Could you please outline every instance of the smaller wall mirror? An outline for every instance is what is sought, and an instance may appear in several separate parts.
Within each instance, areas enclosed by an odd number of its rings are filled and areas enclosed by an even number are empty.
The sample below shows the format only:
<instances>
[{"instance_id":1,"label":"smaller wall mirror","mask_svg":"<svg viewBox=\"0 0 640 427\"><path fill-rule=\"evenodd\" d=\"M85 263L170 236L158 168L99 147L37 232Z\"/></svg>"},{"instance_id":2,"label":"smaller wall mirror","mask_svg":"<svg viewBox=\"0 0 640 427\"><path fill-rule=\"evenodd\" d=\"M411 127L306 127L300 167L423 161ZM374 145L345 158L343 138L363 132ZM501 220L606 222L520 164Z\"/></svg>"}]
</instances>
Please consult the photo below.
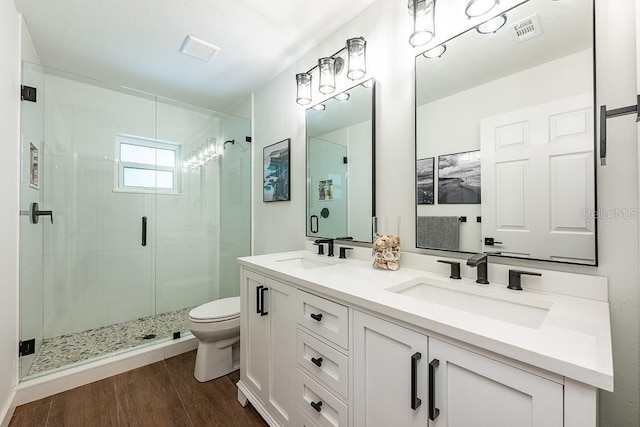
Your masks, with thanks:
<instances>
[{"instance_id":1,"label":"smaller wall mirror","mask_svg":"<svg viewBox=\"0 0 640 427\"><path fill-rule=\"evenodd\" d=\"M307 225L306 236L316 238L338 238L347 237L359 242L372 242L371 220L375 213L374 168L374 88L376 82L372 79L347 90L311 108L306 110L307 170Z\"/></svg>"}]
</instances>

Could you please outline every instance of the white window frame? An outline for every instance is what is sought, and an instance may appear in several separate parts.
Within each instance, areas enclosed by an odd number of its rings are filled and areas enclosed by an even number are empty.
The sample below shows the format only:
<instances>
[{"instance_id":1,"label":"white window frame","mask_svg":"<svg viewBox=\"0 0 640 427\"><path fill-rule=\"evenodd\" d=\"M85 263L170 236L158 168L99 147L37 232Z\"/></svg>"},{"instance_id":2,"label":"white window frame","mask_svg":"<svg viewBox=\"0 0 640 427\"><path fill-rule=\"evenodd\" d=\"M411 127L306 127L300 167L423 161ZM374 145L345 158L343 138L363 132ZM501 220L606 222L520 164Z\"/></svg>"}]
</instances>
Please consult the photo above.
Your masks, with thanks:
<instances>
[{"instance_id":1,"label":"white window frame","mask_svg":"<svg viewBox=\"0 0 640 427\"><path fill-rule=\"evenodd\" d=\"M153 194L182 195L182 144L168 141L161 141L128 135L116 134L115 139L115 156L116 160L114 163L114 192ZM121 146L123 144L174 151L175 155L175 163L174 167L160 166L153 164L147 163L125 162L120 160ZM168 171L173 173L173 188L141 187L124 185L124 168L142 169L154 171Z\"/></svg>"}]
</instances>

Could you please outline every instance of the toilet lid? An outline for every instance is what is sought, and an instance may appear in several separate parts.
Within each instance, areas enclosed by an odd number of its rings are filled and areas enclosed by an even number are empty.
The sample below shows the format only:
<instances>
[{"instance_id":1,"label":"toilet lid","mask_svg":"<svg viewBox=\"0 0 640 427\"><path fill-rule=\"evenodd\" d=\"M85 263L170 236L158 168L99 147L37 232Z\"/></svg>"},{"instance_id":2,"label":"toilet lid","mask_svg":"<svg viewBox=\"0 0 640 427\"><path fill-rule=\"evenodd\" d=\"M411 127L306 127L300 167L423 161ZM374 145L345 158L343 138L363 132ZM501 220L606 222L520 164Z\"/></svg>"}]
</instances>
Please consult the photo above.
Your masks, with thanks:
<instances>
[{"instance_id":1,"label":"toilet lid","mask_svg":"<svg viewBox=\"0 0 640 427\"><path fill-rule=\"evenodd\" d=\"M209 302L192 309L189 314L192 319L203 320L221 320L238 317L240 313L240 297L230 297Z\"/></svg>"}]
</instances>

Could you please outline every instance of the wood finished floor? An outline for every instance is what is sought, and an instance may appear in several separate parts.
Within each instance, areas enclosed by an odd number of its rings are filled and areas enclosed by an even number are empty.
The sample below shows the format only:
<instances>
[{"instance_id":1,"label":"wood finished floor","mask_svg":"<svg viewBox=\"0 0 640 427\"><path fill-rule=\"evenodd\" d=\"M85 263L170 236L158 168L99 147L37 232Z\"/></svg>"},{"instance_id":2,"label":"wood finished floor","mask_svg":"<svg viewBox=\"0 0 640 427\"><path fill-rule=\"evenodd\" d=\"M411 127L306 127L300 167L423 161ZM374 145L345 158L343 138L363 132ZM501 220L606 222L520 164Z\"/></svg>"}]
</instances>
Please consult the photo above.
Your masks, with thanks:
<instances>
[{"instance_id":1,"label":"wood finished floor","mask_svg":"<svg viewBox=\"0 0 640 427\"><path fill-rule=\"evenodd\" d=\"M17 407L9 427L82 426L267 426L250 403L244 408L238 403L236 383L239 379L239 371L206 383L200 383L192 376L195 360L195 350L175 357L83 386Z\"/></svg>"}]
</instances>

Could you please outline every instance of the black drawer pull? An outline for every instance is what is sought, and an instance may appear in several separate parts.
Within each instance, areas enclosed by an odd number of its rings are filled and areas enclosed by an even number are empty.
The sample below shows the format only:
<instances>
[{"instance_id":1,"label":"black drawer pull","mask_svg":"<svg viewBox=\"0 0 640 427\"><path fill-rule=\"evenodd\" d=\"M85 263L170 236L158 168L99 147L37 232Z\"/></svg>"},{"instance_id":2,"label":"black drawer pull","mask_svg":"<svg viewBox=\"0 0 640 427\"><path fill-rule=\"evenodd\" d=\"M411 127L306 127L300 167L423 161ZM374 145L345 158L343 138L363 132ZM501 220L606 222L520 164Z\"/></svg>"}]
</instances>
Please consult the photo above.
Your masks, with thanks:
<instances>
[{"instance_id":1,"label":"black drawer pull","mask_svg":"<svg viewBox=\"0 0 640 427\"><path fill-rule=\"evenodd\" d=\"M262 310L261 309L261 289L263 289L265 287L261 285L256 287L256 313L259 314L260 314Z\"/></svg>"},{"instance_id":2,"label":"black drawer pull","mask_svg":"<svg viewBox=\"0 0 640 427\"><path fill-rule=\"evenodd\" d=\"M311 401L310 404L317 412L319 412L323 409L321 407L323 403L322 401L315 402Z\"/></svg>"},{"instance_id":3,"label":"black drawer pull","mask_svg":"<svg viewBox=\"0 0 640 427\"><path fill-rule=\"evenodd\" d=\"M261 316L265 316L268 315L268 312L264 310L265 296L265 292L266 292L270 289L266 287L262 287L262 289L260 289L261 304L260 305L260 314Z\"/></svg>"},{"instance_id":4,"label":"black drawer pull","mask_svg":"<svg viewBox=\"0 0 640 427\"><path fill-rule=\"evenodd\" d=\"M323 316L322 314L312 314L314 313L310 314L310 317L319 322L322 320Z\"/></svg>"},{"instance_id":5,"label":"black drawer pull","mask_svg":"<svg viewBox=\"0 0 640 427\"><path fill-rule=\"evenodd\" d=\"M416 351L411 357L411 399L410 406L412 410L418 409L421 405L421 399L417 397L417 385L418 377L417 366L418 362L421 358L421 353Z\"/></svg>"},{"instance_id":6,"label":"black drawer pull","mask_svg":"<svg viewBox=\"0 0 640 427\"><path fill-rule=\"evenodd\" d=\"M323 359L322 357L318 358L313 358L312 356L311 361L311 362L315 364L317 367L321 367L322 365Z\"/></svg>"},{"instance_id":7,"label":"black drawer pull","mask_svg":"<svg viewBox=\"0 0 640 427\"><path fill-rule=\"evenodd\" d=\"M436 392L436 387L435 370L439 365L439 359L433 359L429 364L429 381L428 385L429 399L429 420L434 421L439 416L440 410L436 406L435 398Z\"/></svg>"}]
</instances>

